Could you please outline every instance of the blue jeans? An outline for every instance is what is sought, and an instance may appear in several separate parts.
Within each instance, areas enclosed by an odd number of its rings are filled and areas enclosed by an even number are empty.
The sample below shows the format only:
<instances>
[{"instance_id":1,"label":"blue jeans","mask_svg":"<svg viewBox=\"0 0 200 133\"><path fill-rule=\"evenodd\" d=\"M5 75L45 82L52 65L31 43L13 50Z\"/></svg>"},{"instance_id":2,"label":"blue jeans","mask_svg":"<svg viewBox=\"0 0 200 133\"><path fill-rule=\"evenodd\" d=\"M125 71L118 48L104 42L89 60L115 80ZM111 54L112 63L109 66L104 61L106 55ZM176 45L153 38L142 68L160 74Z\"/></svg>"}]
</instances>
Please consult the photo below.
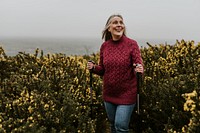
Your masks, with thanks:
<instances>
[{"instance_id":1,"label":"blue jeans","mask_svg":"<svg viewBox=\"0 0 200 133\"><path fill-rule=\"evenodd\" d=\"M133 109L134 109L135 105L136 104L126 105L118 105L107 102L104 102L105 107L107 114L109 120L111 124L111 133L128 133L129 129L129 124Z\"/></svg>"}]
</instances>

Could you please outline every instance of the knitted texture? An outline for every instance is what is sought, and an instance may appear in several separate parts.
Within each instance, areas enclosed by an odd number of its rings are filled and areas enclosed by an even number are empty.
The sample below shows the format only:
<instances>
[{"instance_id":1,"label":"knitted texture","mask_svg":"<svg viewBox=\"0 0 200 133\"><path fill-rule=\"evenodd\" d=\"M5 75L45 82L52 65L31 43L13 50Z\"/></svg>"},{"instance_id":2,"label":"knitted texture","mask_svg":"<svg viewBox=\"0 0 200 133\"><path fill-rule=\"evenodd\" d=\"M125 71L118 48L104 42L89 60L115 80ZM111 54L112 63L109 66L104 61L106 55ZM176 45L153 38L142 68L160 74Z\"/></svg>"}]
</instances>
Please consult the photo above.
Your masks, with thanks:
<instances>
[{"instance_id":1,"label":"knitted texture","mask_svg":"<svg viewBox=\"0 0 200 133\"><path fill-rule=\"evenodd\" d=\"M100 49L100 58L99 65L97 65L93 71L96 74L103 76L103 100L107 102L110 102L116 104L132 104L136 102L137 88L137 82L135 72L133 67L133 63L137 63L142 64L142 60L139 47L136 41L133 40L126 37L127 36L122 36L122 38L121 39L117 41L109 40L103 43Z\"/></svg>"}]
</instances>

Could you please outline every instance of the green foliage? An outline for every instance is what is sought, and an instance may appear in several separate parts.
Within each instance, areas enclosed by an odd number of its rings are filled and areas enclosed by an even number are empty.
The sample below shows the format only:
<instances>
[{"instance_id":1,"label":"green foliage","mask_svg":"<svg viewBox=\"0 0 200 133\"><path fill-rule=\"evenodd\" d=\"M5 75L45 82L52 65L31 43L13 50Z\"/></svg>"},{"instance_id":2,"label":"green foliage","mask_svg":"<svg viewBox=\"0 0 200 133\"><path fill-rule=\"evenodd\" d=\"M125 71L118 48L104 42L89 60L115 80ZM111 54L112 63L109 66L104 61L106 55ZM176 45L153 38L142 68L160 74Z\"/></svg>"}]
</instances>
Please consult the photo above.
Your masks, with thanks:
<instances>
[{"instance_id":1,"label":"green foliage","mask_svg":"<svg viewBox=\"0 0 200 133\"><path fill-rule=\"evenodd\" d=\"M199 89L197 90L192 91L194 92L183 94L183 96L186 100L185 104L184 105L184 110L187 111L191 112L192 116L190 119L190 122L182 128L182 132L190 133L194 133L195 131L195 133L200 132L200 91Z\"/></svg>"},{"instance_id":2,"label":"green foliage","mask_svg":"<svg viewBox=\"0 0 200 133\"><path fill-rule=\"evenodd\" d=\"M108 131L108 126L106 116L101 97L102 90L102 78L93 74L93 101L91 104L89 80L89 72L86 68L86 64L88 60L99 61L99 53L90 55L78 56L67 56L64 54L51 54L43 55L43 51L36 50L34 54L20 53L15 56L7 56L2 48L0 48L0 132L48 132L52 133L56 132L79 133L99 133ZM143 76L143 82L140 95L142 124L142 128L144 132L194 132L199 131L200 107L199 102L200 70L200 44L195 45L193 41L186 42L182 40L174 45L151 45L150 43L148 48L141 48L141 52L143 59L145 68L145 72ZM133 116L130 127L135 130L136 121Z\"/></svg>"},{"instance_id":3,"label":"green foliage","mask_svg":"<svg viewBox=\"0 0 200 133\"><path fill-rule=\"evenodd\" d=\"M199 56L200 50L200 44L195 46L193 41L189 42L182 41L178 42L174 45L158 45L153 46L149 44L149 48L141 49L145 67L144 79L143 88L141 93L142 105L142 109L143 124L143 128L155 132L169 132L172 130L181 131L182 127L189 122L190 116L191 118L191 113L183 110L183 106L185 101L181 94L191 92L199 87L200 83L199 81L200 77L200 60Z\"/></svg>"},{"instance_id":4,"label":"green foliage","mask_svg":"<svg viewBox=\"0 0 200 133\"><path fill-rule=\"evenodd\" d=\"M39 49L36 50L35 54L20 53L13 57L7 57L1 47L1 60L0 65L1 73L0 96L0 127L2 132L73 132L95 132L96 125L95 124L97 118L91 119L90 116L90 106L89 83L88 72L85 67L86 63L86 59L76 56L72 57L68 57L63 54L56 54L43 56L42 51L39 57ZM94 97L94 103L99 104L100 102L100 97ZM99 85L100 81L96 78L95 82L95 86ZM99 93L99 91L95 91L93 92ZM101 94L93 94L98 96Z\"/></svg>"}]
</instances>

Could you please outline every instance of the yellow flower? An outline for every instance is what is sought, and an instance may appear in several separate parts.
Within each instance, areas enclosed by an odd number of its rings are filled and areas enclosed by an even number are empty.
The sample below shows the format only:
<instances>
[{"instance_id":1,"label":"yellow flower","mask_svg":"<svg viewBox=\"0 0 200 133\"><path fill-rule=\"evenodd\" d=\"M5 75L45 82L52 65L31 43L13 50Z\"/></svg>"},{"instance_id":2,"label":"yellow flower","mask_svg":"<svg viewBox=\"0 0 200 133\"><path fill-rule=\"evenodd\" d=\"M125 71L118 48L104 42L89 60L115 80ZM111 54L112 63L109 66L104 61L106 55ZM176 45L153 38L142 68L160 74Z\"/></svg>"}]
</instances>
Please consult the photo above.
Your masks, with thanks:
<instances>
[{"instance_id":1,"label":"yellow flower","mask_svg":"<svg viewBox=\"0 0 200 133\"><path fill-rule=\"evenodd\" d=\"M49 105L47 104L46 105L45 103L44 108L46 111L49 107Z\"/></svg>"},{"instance_id":2,"label":"yellow flower","mask_svg":"<svg viewBox=\"0 0 200 133\"><path fill-rule=\"evenodd\" d=\"M195 89L192 93L186 93L185 96L189 97L193 97L197 96L197 93Z\"/></svg>"},{"instance_id":3,"label":"yellow flower","mask_svg":"<svg viewBox=\"0 0 200 133\"><path fill-rule=\"evenodd\" d=\"M28 108L29 113L32 113L33 111L33 109L30 105Z\"/></svg>"},{"instance_id":4,"label":"yellow flower","mask_svg":"<svg viewBox=\"0 0 200 133\"><path fill-rule=\"evenodd\" d=\"M182 132L185 133L185 127L182 127Z\"/></svg>"}]
</instances>

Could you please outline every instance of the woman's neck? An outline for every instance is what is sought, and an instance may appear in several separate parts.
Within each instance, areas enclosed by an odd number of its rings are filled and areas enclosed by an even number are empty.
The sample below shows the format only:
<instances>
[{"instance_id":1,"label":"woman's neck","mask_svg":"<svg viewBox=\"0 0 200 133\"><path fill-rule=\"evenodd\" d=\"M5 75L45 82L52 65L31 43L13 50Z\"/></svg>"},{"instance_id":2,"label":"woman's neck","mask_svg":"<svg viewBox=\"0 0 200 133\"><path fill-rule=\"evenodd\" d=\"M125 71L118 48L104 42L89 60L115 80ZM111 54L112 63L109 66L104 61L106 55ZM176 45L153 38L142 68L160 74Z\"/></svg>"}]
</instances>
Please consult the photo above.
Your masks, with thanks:
<instances>
[{"instance_id":1,"label":"woman's neck","mask_svg":"<svg viewBox=\"0 0 200 133\"><path fill-rule=\"evenodd\" d=\"M112 36L112 40L115 41L116 41L120 40L123 35L119 36Z\"/></svg>"}]
</instances>

